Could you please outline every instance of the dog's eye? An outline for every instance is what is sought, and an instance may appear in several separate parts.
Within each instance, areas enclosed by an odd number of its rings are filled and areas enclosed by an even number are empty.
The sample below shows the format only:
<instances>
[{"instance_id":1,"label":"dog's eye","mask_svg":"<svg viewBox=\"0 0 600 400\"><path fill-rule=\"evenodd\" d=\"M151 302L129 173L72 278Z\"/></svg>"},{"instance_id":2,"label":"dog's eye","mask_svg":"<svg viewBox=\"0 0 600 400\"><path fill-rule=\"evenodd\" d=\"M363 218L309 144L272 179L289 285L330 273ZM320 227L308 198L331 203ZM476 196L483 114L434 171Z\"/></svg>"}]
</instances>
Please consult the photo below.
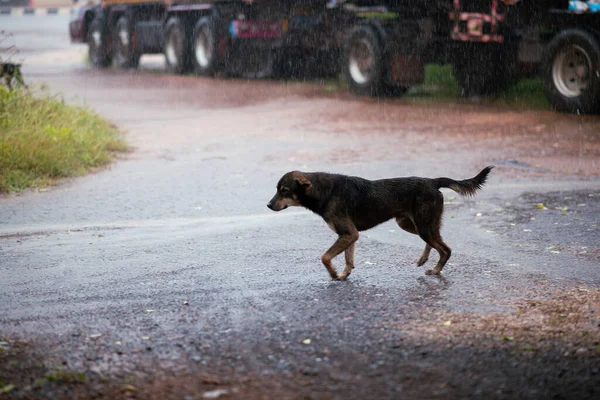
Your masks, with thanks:
<instances>
[{"instance_id":1,"label":"dog's eye","mask_svg":"<svg viewBox=\"0 0 600 400\"><path fill-rule=\"evenodd\" d=\"M283 194L287 194L291 191L288 188L284 187L283 186L280 190L280 193Z\"/></svg>"}]
</instances>

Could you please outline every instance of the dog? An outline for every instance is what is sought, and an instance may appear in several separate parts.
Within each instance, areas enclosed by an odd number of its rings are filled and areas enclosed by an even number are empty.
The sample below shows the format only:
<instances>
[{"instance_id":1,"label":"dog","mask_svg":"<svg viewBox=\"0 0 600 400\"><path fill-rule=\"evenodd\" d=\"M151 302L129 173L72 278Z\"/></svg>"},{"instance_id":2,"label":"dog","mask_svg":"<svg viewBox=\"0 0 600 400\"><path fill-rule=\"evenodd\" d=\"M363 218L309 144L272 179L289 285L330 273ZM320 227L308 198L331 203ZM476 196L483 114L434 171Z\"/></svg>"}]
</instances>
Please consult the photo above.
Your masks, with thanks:
<instances>
[{"instance_id":1,"label":"dog","mask_svg":"<svg viewBox=\"0 0 600 400\"><path fill-rule=\"evenodd\" d=\"M420 236L427 245L417 262L418 267L425 264L433 247L439 254L439 261L435 267L424 272L428 275L436 275L440 274L451 255L451 249L442 239L440 232L444 201L440 188L448 188L464 196L473 196L482 188L493 166L488 166L473 178L459 181L443 177L434 179L418 177L411 177L375 180L369 180L359 177L319 172L311 173L296 171L288 172L278 181L276 193L266 206L274 211L280 211L292 206L301 206L321 216L327 224L339 237L331 247L322 255L321 260L333 280L346 280L354 268L355 244L359 237L359 232L367 230L393 218L403 230ZM345 270L338 275L332 263L333 258L345 251Z\"/></svg>"}]
</instances>

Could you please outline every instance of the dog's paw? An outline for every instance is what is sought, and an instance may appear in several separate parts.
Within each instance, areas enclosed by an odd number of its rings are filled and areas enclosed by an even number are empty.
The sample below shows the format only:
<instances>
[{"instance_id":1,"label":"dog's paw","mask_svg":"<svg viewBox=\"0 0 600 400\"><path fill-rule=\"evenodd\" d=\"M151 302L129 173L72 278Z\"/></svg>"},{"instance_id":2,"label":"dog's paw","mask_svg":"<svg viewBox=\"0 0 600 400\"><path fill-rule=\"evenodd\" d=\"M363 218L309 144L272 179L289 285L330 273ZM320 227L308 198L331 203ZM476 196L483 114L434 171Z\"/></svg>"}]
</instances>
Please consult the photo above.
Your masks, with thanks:
<instances>
[{"instance_id":1,"label":"dog's paw","mask_svg":"<svg viewBox=\"0 0 600 400\"><path fill-rule=\"evenodd\" d=\"M418 263L416 263L418 267L419 267L425 264L428 260L428 258L421 258L416 262Z\"/></svg>"},{"instance_id":2,"label":"dog's paw","mask_svg":"<svg viewBox=\"0 0 600 400\"><path fill-rule=\"evenodd\" d=\"M428 269L430 270L426 270L425 273L427 275L440 275L441 271L438 271L434 269Z\"/></svg>"},{"instance_id":3,"label":"dog's paw","mask_svg":"<svg viewBox=\"0 0 600 400\"><path fill-rule=\"evenodd\" d=\"M339 275L336 280L341 281L346 281L349 275L350 274L345 274L343 273Z\"/></svg>"}]
</instances>

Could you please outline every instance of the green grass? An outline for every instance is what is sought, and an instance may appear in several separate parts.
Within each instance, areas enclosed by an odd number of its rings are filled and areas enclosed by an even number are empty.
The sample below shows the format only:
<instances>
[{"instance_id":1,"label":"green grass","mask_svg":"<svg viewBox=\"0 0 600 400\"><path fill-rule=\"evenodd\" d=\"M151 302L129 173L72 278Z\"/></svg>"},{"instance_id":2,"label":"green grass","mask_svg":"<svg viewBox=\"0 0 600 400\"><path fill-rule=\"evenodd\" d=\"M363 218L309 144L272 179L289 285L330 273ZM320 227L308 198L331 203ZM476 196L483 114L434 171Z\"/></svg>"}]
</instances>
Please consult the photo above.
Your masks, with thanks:
<instances>
[{"instance_id":1,"label":"green grass","mask_svg":"<svg viewBox=\"0 0 600 400\"><path fill-rule=\"evenodd\" d=\"M461 89L458 83L455 79L452 73L452 69L451 65L447 65L427 64L425 67L425 72L423 84L425 86L431 86L437 89L437 91L454 96L459 96Z\"/></svg>"},{"instance_id":2,"label":"green grass","mask_svg":"<svg viewBox=\"0 0 600 400\"><path fill-rule=\"evenodd\" d=\"M494 100L498 104L506 104L512 106L517 106L532 109L551 109L551 105L543 93L541 79L537 77L535 78L524 78L503 90Z\"/></svg>"},{"instance_id":3,"label":"green grass","mask_svg":"<svg viewBox=\"0 0 600 400\"><path fill-rule=\"evenodd\" d=\"M429 102L433 101L444 102L454 102L461 97L461 88L453 75L451 65L426 64L423 83L414 86L402 97L415 102ZM479 101L493 106L540 110L541 109L551 109L549 102L543 94L541 80L537 78L524 78L510 85L494 96L484 96ZM328 79L321 82L325 92L333 92L349 89L341 76L335 79Z\"/></svg>"},{"instance_id":4,"label":"green grass","mask_svg":"<svg viewBox=\"0 0 600 400\"><path fill-rule=\"evenodd\" d=\"M67 105L61 100L53 98L46 93L38 97L26 90L9 90L0 85L0 192L17 192L30 187L36 187L54 184L61 178L82 175L94 168L109 163L116 151L126 151L127 147L117 129L94 113L88 110Z\"/></svg>"},{"instance_id":5,"label":"green grass","mask_svg":"<svg viewBox=\"0 0 600 400\"><path fill-rule=\"evenodd\" d=\"M451 65L443 65L429 64L425 66L424 84L413 87L405 96L412 99L425 99L452 100L460 97L461 92L461 88L452 73L452 69ZM486 97L485 100L491 105L503 105L507 106L531 109L550 109L550 105L543 93L540 78L530 78L522 79L507 87L495 96Z\"/></svg>"}]
</instances>

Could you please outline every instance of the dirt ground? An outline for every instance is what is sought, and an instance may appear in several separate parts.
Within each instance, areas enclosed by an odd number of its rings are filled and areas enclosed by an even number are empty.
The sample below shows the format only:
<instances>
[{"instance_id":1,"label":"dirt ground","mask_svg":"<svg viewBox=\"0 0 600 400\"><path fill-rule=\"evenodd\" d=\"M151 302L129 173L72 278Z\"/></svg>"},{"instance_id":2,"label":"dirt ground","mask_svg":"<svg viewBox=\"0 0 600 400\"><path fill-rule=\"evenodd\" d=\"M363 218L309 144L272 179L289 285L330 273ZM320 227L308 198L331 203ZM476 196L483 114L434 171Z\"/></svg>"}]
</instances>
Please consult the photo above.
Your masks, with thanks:
<instances>
[{"instance_id":1,"label":"dirt ground","mask_svg":"<svg viewBox=\"0 0 600 400\"><path fill-rule=\"evenodd\" d=\"M467 398L471 399L486 398L593 399L600 394L600 290L583 286L558 291L546 282L540 281L537 289L527 300L510 305L510 312L485 314L444 311L436 306L397 311L382 318L371 329L393 332L386 344L387 352L376 365L363 365L364 353L372 348L367 336L363 348L326 348L309 351L318 358L334 357L336 351L343 351L347 367L342 374L339 368L306 370L300 369L276 376L268 374L241 374L218 367L208 374L206 367L199 370L188 364L173 369L141 362L132 374L107 376L89 371L70 371L59 358L47 357L53 351L18 340L2 339L0 356L0 391L6 399L84 399L88 398L177 399L226 398L247 399L427 398L432 399ZM258 347L266 347L268 354L270 344L266 341Z\"/></svg>"}]
</instances>

